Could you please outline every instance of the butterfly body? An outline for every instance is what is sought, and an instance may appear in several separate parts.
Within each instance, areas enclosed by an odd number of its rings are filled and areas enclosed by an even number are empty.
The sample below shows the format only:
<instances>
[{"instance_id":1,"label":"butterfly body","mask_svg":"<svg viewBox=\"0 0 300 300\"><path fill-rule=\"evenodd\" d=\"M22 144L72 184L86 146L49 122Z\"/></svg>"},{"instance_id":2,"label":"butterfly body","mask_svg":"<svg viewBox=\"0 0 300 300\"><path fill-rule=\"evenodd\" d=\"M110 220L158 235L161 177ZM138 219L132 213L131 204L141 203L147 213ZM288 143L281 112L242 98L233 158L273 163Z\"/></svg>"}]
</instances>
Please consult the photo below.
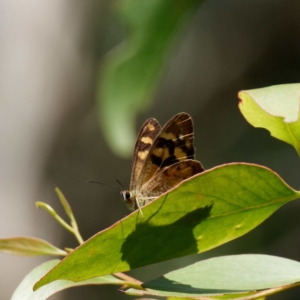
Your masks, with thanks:
<instances>
[{"instance_id":1,"label":"butterfly body","mask_svg":"<svg viewBox=\"0 0 300 300\"><path fill-rule=\"evenodd\" d=\"M139 209L143 206L179 184L184 180L203 171L204 169L199 161L194 160L195 152L193 141L194 137L193 130L193 123L191 117L186 113L179 113L169 120L162 129L157 120L151 118L146 121L139 132L135 146L133 158L131 180L129 189L121 192L124 201L131 210Z\"/></svg>"}]
</instances>

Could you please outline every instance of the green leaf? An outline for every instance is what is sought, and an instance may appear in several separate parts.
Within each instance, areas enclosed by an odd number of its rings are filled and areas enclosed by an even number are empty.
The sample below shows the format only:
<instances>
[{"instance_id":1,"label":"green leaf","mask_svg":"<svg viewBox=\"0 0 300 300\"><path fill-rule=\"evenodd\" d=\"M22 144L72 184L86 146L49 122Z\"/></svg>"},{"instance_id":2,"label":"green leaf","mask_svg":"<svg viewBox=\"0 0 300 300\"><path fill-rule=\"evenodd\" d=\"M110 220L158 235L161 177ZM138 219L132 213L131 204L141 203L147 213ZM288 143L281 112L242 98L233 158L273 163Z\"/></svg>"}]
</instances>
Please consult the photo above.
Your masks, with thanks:
<instances>
[{"instance_id":1,"label":"green leaf","mask_svg":"<svg viewBox=\"0 0 300 300\"><path fill-rule=\"evenodd\" d=\"M136 135L134 125L135 118L138 113L145 110L149 104L158 85L169 58L171 49L175 39L182 30L183 25L188 21L202 0L153 0L149 1L125 0L119 2L120 14L129 30L129 34L124 43L108 55L101 69L98 97L99 103L99 118L103 132L112 149L119 155L125 157L131 154Z\"/></svg>"},{"instance_id":2,"label":"green leaf","mask_svg":"<svg viewBox=\"0 0 300 300\"><path fill-rule=\"evenodd\" d=\"M6 238L0 239L0 252L17 255L32 256L51 255L55 255L64 256L68 253L58 248L43 240L31 237L14 237L10 238Z\"/></svg>"},{"instance_id":3,"label":"green leaf","mask_svg":"<svg viewBox=\"0 0 300 300\"><path fill-rule=\"evenodd\" d=\"M77 226L76 221L73 220L75 220L73 212L71 207L64 195L58 187L55 187L55 191L66 213L70 220L71 221L71 225L74 225L72 224L74 221L77 228Z\"/></svg>"},{"instance_id":4,"label":"green leaf","mask_svg":"<svg viewBox=\"0 0 300 300\"><path fill-rule=\"evenodd\" d=\"M280 85L264 88L239 92L238 96L241 100L239 107L242 113L248 122L255 127L259 127L267 129L273 137L290 144L295 148L300 157L300 122L299 113L300 103L299 99L300 91L300 84L287 84L285 85Z\"/></svg>"},{"instance_id":5,"label":"green leaf","mask_svg":"<svg viewBox=\"0 0 300 300\"><path fill-rule=\"evenodd\" d=\"M77 283L71 282L73 281L62 280L54 282L34 292L33 290L33 286L37 280L38 280L57 264L60 260L51 260L39 266L30 272L23 280L15 291L11 299L12 300L43 300L60 291L72 287L86 285L112 284L122 285L122 281L110 275L105 276L101 277L95 278Z\"/></svg>"},{"instance_id":6,"label":"green leaf","mask_svg":"<svg viewBox=\"0 0 300 300\"><path fill-rule=\"evenodd\" d=\"M116 223L109 228L95 235L68 255L64 260L36 284L35 289L60 278L78 281L115 272L121 272L147 265L208 250L232 240L245 234L257 226L284 204L299 197L300 193L290 188L277 174L266 168L256 165L238 163L221 166L206 171L184 182L178 187L142 208L144 217L137 211Z\"/></svg>"},{"instance_id":7,"label":"green leaf","mask_svg":"<svg viewBox=\"0 0 300 300\"><path fill-rule=\"evenodd\" d=\"M131 295L152 295L164 297L169 297L173 296L190 298L193 297L212 297L225 294L227 295L226 299L241 297L241 293L247 293L252 292L256 299L263 294L274 293L274 288L278 288L276 292L286 289L288 285L294 284L300 281L300 263L289 259L272 256L262 255L247 254L245 255L227 256L212 258L193 264L189 266L166 274L152 281L142 284L147 289L143 291L131 289L125 292ZM269 290L262 292L256 292L259 290Z\"/></svg>"}]
</instances>

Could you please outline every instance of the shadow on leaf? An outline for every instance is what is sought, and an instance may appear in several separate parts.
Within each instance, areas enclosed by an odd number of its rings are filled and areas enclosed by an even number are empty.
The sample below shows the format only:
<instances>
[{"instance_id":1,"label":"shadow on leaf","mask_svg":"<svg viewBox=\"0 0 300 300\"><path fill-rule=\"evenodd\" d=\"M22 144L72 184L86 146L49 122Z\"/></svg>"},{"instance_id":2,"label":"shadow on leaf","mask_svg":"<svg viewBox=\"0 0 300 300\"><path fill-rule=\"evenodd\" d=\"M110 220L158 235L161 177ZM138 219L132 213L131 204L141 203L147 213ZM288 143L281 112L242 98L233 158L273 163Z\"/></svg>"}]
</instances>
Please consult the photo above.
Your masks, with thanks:
<instances>
[{"instance_id":1,"label":"shadow on leaf","mask_svg":"<svg viewBox=\"0 0 300 300\"><path fill-rule=\"evenodd\" d=\"M165 277L161 277L142 285L146 288L157 290L160 290L165 292L180 293L199 295L203 296L205 295L210 296L208 295L225 294L234 293L249 292L245 290L220 289L201 288L190 286L192 285L185 284L171 280Z\"/></svg>"},{"instance_id":2,"label":"shadow on leaf","mask_svg":"<svg viewBox=\"0 0 300 300\"><path fill-rule=\"evenodd\" d=\"M149 264L174 258L187 255L198 252L197 246L197 242L193 233L193 228L210 215L212 205L200 208L188 213L184 216L172 224L160 226L155 226L151 225L151 218L146 222L137 224L135 230L130 234L129 234L121 248L122 260L127 262L130 266L130 268L134 268ZM142 252L141 249L145 249Z\"/></svg>"}]
</instances>

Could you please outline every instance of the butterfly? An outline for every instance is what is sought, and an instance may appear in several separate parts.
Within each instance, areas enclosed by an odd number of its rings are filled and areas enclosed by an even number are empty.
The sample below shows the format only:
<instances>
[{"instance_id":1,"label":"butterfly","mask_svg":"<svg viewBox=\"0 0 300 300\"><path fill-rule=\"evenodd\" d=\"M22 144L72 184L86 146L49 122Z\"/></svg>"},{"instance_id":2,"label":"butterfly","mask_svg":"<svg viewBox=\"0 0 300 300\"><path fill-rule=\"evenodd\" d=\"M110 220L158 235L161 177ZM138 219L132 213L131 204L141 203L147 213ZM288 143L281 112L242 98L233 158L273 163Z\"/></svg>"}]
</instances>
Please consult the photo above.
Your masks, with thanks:
<instances>
[{"instance_id":1,"label":"butterfly","mask_svg":"<svg viewBox=\"0 0 300 300\"><path fill-rule=\"evenodd\" d=\"M141 128L136 141L133 158L130 185L129 190L120 191L124 201L130 210L135 210L139 209L142 215L141 207L178 185L184 180L196 174L201 173L204 169L200 162L195 160L195 149L193 143L194 138L192 117L188 114L183 112L177 114L168 121L162 129L157 119L151 118L146 121Z\"/></svg>"}]
</instances>

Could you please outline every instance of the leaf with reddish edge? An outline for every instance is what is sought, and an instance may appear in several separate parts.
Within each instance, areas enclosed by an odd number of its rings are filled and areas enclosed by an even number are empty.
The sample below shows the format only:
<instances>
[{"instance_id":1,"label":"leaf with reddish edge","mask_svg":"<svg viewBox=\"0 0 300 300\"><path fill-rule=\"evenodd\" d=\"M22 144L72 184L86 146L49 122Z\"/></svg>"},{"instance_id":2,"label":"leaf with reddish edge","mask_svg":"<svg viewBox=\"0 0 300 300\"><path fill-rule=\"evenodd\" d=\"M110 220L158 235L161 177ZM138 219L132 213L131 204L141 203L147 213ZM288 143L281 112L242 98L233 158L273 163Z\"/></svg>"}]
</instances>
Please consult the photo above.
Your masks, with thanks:
<instances>
[{"instance_id":1,"label":"leaf with reddish edge","mask_svg":"<svg viewBox=\"0 0 300 300\"><path fill-rule=\"evenodd\" d=\"M288 186L276 173L265 167L243 163L233 163L208 170L183 182L176 188L143 207L143 218L137 210L107 229L100 232L88 240L72 252L35 285L36 289L55 280L64 279L79 281L116 272L123 272L135 268L175 258L206 251L239 237L245 234L260 224L280 207L285 204L300 197L300 193Z\"/></svg>"}]
</instances>

